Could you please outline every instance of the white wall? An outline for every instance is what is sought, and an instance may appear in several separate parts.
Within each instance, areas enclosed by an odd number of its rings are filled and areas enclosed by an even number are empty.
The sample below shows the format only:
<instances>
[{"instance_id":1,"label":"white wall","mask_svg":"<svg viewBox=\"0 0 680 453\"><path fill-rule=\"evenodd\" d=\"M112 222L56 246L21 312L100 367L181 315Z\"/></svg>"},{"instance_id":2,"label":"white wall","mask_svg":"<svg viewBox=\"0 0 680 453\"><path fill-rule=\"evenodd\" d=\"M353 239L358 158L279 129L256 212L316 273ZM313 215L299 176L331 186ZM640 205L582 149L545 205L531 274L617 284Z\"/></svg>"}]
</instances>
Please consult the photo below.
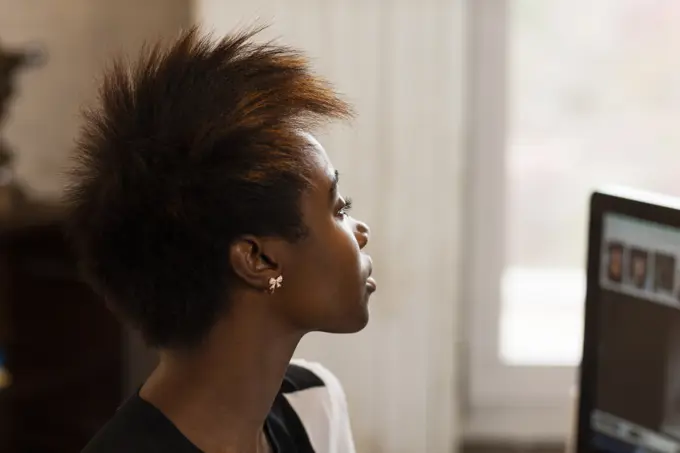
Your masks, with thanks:
<instances>
[{"instance_id":1,"label":"white wall","mask_svg":"<svg viewBox=\"0 0 680 453\"><path fill-rule=\"evenodd\" d=\"M314 65L354 102L360 115L353 128L339 128L321 139L342 174L342 190L356 201L355 215L369 222L374 233L369 247L374 259L379 289L373 300L371 325L363 332L353 336L312 335L304 340L298 355L322 361L342 379L348 396L359 452L449 452L455 448L459 430L456 367L459 256L464 164L461 132L463 37L461 0L248 0L200 0L198 17L207 28L223 34L238 25L250 25L255 19L274 24L265 37L281 37L283 42L301 47L313 57Z\"/></svg>"},{"instance_id":2,"label":"white wall","mask_svg":"<svg viewBox=\"0 0 680 453\"><path fill-rule=\"evenodd\" d=\"M49 55L46 66L20 73L17 82L17 93L9 113L9 119L2 132L17 153L16 168L19 175L33 196L53 198L59 196L62 191L64 166L80 122L80 109L83 104L93 99L97 88L96 80L103 66L113 53L137 50L146 38L171 37L177 34L180 28L190 23L193 2L189 0L0 0L0 44L7 47L35 43L43 44Z\"/></svg>"}]
</instances>

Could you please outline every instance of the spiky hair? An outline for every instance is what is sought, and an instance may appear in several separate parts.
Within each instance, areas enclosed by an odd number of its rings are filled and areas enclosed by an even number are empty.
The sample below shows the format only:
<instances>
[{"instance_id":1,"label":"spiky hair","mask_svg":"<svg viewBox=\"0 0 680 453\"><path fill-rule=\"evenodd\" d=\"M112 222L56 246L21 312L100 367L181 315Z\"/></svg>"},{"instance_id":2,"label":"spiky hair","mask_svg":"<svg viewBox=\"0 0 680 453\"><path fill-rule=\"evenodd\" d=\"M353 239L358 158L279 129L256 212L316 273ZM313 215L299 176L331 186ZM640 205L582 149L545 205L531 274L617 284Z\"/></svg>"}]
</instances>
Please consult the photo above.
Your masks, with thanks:
<instances>
[{"instance_id":1,"label":"spiky hair","mask_svg":"<svg viewBox=\"0 0 680 453\"><path fill-rule=\"evenodd\" d=\"M241 234L276 235L295 241L305 234L299 206L299 196L309 185L304 149L307 145L299 130L309 131L327 120L351 117L351 109L324 80L314 75L303 55L293 49L271 43L259 44L251 40L261 29L238 32L216 42L193 27L168 47L157 45L146 47L137 61L128 65L118 58L105 75L97 105L86 113L65 198L70 209L68 225L87 280L110 304L114 311L140 330L150 345L171 348L190 346L200 341L228 306L230 271L228 248Z\"/></svg>"}]
</instances>

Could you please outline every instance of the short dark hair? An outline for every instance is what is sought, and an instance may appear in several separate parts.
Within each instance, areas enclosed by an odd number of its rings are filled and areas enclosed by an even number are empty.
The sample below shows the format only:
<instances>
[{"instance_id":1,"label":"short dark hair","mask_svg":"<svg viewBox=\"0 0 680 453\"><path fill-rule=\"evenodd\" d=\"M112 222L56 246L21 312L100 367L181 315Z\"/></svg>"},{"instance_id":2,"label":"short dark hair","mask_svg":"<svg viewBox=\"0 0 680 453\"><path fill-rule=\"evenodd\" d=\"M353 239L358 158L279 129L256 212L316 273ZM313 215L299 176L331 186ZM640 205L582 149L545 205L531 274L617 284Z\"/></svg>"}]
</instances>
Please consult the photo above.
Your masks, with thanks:
<instances>
[{"instance_id":1,"label":"short dark hair","mask_svg":"<svg viewBox=\"0 0 680 453\"><path fill-rule=\"evenodd\" d=\"M147 46L137 62L127 66L119 58L105 75L97 105L85 112L85 122L76 151L65 199L69 208L68 225L86 280L106 299L113 311L140 330L149 345L167 348L185 348L200 342L227 307L230 276L229 247L237 237L246 234L278 236L294 241L305 234L298 199L309 184L303 148L307 145L299 131L309 131L326 120L351 116L350 107L336 95L327 82L312 73L305 58L293 49L271 43L255 44L250 39L262 29L239 32L215 42L193 27L165 49L161 45Z\"/></svg>"}]
</instances>

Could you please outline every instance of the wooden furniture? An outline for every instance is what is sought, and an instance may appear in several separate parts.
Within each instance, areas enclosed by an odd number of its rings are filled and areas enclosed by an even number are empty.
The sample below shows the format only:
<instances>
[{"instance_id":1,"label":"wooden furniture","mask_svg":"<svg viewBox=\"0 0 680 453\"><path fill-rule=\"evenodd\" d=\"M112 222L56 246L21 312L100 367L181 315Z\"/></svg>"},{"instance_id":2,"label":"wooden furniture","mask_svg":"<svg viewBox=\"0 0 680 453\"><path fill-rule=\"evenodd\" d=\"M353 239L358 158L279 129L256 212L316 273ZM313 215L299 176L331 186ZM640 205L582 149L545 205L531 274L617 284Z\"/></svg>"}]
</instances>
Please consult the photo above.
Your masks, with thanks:
<instances>
[{"instance_id":1,"label":"wooden furniture","mask_svg":"<svg viewBox=\"0 0 680 453\"><path fill-rule=\"evenodd\" d=\"M18 210L10 216L0 217L0 346L5 351L8 369L12 377L12 386L0 392L0 453L45 453L78 452L114 412L121 400L122 386L122 333L119 324L102 303L78 277L74 259L63 234L61 212L57 206L31 205Z\"/></svg>"}]
</instances>

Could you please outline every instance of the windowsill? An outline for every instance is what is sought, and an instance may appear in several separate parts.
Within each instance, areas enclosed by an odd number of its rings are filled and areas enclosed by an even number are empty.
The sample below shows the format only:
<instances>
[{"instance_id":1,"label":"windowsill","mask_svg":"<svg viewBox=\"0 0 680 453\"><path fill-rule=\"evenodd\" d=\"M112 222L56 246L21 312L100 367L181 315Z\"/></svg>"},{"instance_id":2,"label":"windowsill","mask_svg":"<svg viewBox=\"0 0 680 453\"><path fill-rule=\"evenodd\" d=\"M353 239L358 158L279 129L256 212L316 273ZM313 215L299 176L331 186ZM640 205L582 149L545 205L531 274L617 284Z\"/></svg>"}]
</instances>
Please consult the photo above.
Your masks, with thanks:
<instances>
[{"instance_id":1,"label":"windowsill","mask_svg":"<svg viewBox=\"0 0 680 453\"><path fill-rule=\"evenodd\" d=\"M502 287L503 294L500 321L499 349L503 363L514 366L574 366L579 363L581 352L581 340L583 333L583 314L585 294L585 275L581 269L542 269L509 267L504 274Z\"/></svg>"},{"instance_id":2,"label":"windowsill","mask_svg":"<svg viewBox=\"0 0 680 453\"><path fill-rule=\"evenodd\" d=\"M565 443L572 430L571 407L527 407L507 408L495 407L472 409L469 414L463 416L462 436L464 440L472 442L481 441L507 441L527 443Z\"/></svg>"}]
</instances>

